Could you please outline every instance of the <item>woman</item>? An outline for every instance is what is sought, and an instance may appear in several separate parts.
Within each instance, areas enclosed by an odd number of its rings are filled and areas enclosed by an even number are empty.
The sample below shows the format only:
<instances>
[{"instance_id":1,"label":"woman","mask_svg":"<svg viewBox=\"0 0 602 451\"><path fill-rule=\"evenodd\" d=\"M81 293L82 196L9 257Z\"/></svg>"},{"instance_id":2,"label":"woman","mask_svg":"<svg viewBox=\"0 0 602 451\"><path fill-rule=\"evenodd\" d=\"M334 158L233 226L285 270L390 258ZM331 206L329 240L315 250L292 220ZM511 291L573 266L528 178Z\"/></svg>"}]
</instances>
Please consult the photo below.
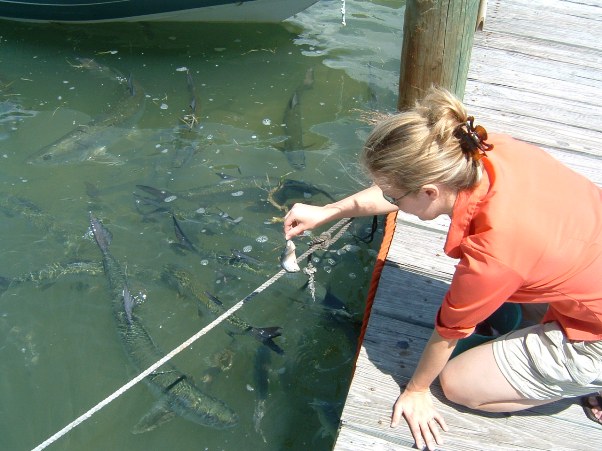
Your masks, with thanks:
<instances>
[{"instance_id":1,"label":"woman","mask_svg":"<svg viewBox=\"0 0 602 451\"><path fill-rule=\"evenodd\" d=\"M375 127L364 146L362 161L375 185L344 199L322 207L296 204L285 217L284 230L287 239L339 218L389 213L400 210L427 221L443 214L452 217L445 247L446 254L459 260L452 282L435 319L435 327L412 377L394 405L391 426L396 426L403 415L420 450L424 444L431 450L442 442L440 429L447 430L444 419L433 407L429 387L438 376L447 399L471 408L491 412L512 412L547 403L566 397L582 396L588 417L601 423L600 398L591 395L602 388L602 190L586 178L565 167L542 150L504 135L487 135L485 129L475 125L460 101L443 89L433 88L413 109L385 119ZM540 323L503 336L494 341L469 350L450 360L457 341L472 334L477 326L506 301L550 306Z\"/></svg>"}]
</instances>

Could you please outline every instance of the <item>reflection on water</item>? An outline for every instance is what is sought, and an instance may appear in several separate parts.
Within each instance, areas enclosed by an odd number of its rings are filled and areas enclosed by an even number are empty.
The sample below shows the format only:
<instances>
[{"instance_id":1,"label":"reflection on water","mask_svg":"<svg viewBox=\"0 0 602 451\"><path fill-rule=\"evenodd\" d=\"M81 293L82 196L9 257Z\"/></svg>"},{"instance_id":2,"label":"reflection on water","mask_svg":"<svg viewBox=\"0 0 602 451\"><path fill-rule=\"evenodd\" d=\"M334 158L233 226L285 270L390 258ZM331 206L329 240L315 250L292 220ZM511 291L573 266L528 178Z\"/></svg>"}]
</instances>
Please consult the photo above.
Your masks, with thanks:
<instances>
[{"instance_id":1,"label":"reflection on water","mask_svg":"<svg viewBox=\"0 0 602 451\"><path fill-rule=\"evenodd\" d=\"M34 447L136 375L117 332L109 285L101 267L101 255L87 228L91 210L113 235L109 249L122 271L134 300L133 312L159 350L170 351L279 271L278 258L285 244L278 220L295 201L325 203L358 189L357 153L368 128L358 117L370 108L391 109L395 102L381 78L393 58L384 51L379 60L364 53L374 44L349 45L349 54L341 56L333 40L339 19L314 8L284 25L198 25L140 24L89 26L28 25L3 22L0 31L0 244L3 257L0 275L0 448L19 450ZM237 413L238 425L222 430L196 424L179 417L143 434L132 434L141 417L160 410L163 397L141 383L56 443L53 449L330 449L348 386L364 299L378 241L361 241L370 233L371 220L355 221L347 234L328 251L315 251L311 261L317 268L315 302L303 273L287 274L238 311L235 319L221 324L171 362L182 373L163 388L170 392L189 381ZM355 31L370 33L387 13L399 14L400 10L367 2L347 2L359 12ZM373 60L370 77L357 76L350 64L354 55ZM330 30L318 41L313 33L318 16ZM306 249L310 238L297 239L298 255ZM348 31L355 24L348 16Z\"/></svg>"}]
</instances>

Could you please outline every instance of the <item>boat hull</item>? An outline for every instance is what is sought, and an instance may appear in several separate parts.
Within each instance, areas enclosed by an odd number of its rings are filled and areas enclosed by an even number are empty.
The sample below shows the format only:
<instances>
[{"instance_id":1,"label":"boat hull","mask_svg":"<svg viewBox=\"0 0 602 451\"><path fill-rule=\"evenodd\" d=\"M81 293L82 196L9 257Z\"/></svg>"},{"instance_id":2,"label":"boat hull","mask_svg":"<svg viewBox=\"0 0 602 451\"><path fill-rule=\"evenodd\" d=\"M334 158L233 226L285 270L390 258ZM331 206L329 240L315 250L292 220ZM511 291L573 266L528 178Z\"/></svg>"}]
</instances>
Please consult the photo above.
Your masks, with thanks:
<instances>
[{"instance_id":1,"label":"boat hull","mask_svg":"<svg viewBox=\"0 0 602 451\"><path fill-rule=\"evenodd\" d=\"M187 22L279 22L305 9L318 0L117 0L70 0L54 1L0 0L0 18L20 21L78 23L156 21Z\"/></svg>"}]
</instances>

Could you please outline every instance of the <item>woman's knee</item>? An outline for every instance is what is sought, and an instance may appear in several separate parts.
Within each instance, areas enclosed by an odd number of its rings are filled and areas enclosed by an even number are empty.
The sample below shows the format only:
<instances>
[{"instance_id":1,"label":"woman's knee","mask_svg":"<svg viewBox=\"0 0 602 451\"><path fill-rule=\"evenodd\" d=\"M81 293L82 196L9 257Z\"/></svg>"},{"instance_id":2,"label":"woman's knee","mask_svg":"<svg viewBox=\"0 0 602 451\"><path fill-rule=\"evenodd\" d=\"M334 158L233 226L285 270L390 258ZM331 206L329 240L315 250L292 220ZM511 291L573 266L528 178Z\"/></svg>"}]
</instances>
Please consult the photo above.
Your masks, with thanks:
<instances>
[{"instance_id":1,"label":"woman's knee","mask_svg":"<svg viewBox=\"0 0 602 451\"><path fill-rule=\"evenodd\" d=\"M439 379L444 395L448 400L460 405L473 409L479 409L480 401L471 388L473 376L470 366L461 364L457 361L452 360L447 364L439 375Z\"/></svg>"},{"instance_id":2,"label":"woman's knee","mask_svg":"<svg viewBox=\"0 0 602 451\"><path fill-rule=\"evenodd\" d=\"M457 365L455 365L450 360L438 377L444 394L447 399L457 404L463 405L467 407L472 407L466 404L470 401L466 398L466 386L462 381L466 379L462 377L461 371L458 371Z\"/></svg>"}]
</instances>

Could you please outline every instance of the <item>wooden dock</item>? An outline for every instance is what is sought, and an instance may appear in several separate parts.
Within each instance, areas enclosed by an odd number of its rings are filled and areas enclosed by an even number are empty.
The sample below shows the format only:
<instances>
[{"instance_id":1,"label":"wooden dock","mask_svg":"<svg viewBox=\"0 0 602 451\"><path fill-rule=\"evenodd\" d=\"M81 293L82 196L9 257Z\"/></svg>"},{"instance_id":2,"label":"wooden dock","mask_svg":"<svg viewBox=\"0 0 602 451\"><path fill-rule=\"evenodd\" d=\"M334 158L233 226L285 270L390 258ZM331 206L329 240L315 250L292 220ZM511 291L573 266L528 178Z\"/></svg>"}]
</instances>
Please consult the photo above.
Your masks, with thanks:
<instances>
[{"instance_id":1,"label":"wooden dock","mask_svg":"<svg viewBox=\"0 0 602 451\"><path fill-rule=\"evenodd\" d=\"M476 34L464 102L477 122L491 131L503 132L543 147L564 163L602 186L602 0L489 0L484 30ZM453 273L455 261L442 254L448 222L440 219L426 223L399 213L393 240L386 259L369 322L342 417L338 438L334 447L336 451L372 449L385 450L413 449L413 440L405 422L394 430L389 426L392 406L399 393L399 386L408 382L433 328L433 319ZM480 414L451 404L443 398L440 388L435 383L433 390L436 406L446 418L450 431L444 434L444 450L597 450L602 446L602 428L587 420L576 400L568 400L514 414Z\"/></svg>"}]
</instances>

